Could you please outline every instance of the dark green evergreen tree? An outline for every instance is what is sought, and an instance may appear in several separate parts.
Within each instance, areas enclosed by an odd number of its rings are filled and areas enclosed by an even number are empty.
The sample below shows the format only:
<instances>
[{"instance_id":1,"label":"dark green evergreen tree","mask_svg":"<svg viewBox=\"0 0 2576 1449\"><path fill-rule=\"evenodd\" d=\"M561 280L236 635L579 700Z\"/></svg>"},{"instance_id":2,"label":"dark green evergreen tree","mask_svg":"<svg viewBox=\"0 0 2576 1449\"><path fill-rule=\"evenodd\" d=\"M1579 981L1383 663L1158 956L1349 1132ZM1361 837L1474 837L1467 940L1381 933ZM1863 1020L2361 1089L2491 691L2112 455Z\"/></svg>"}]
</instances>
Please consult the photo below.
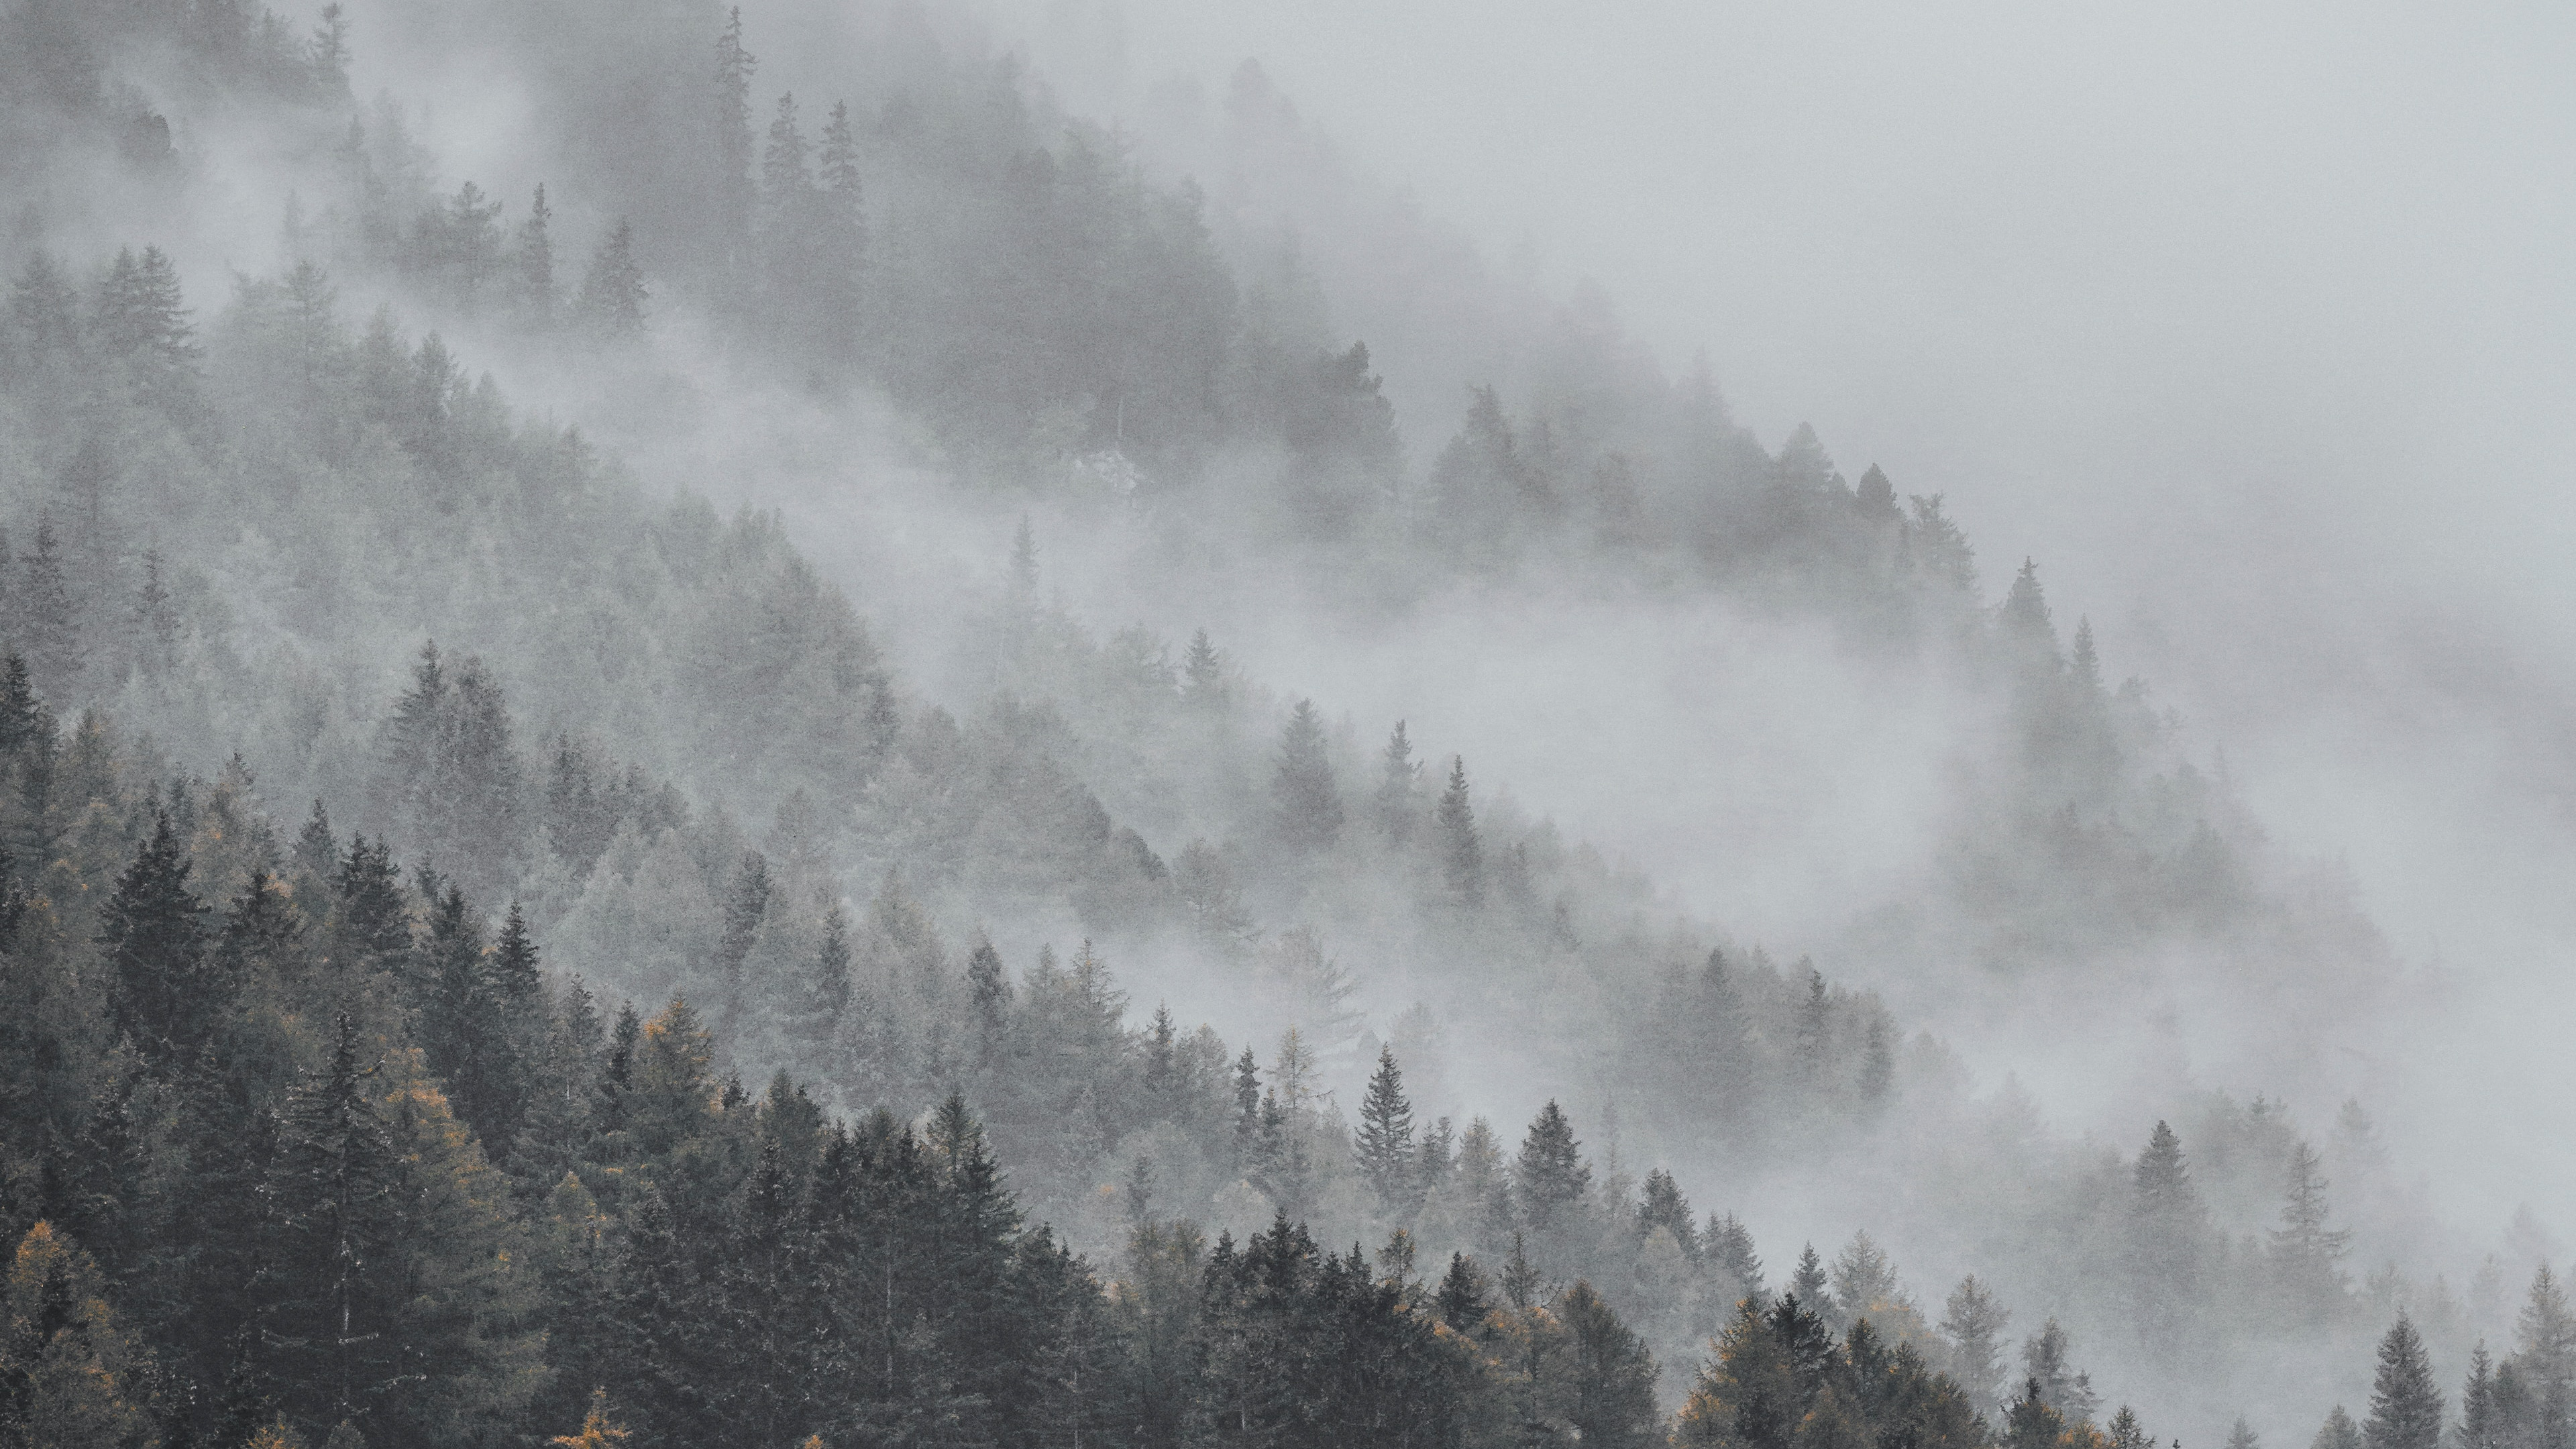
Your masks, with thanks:
<instances>
[{"instance_id":1,"label":"dark green evergreen tree","mask_svg":"<svg viewBox=\"0 0 2576 1449\"><path fill-rule=\"evenodd\" d=\"M2428 1351L2409 1318L2403 1312L2379 1342L2369 1414L2363 1425L2362 1436L2366 1449L2439 1449L2443 1426L2443 1397L2433 1377Z\"/></svg>"},{"instance_id":2,"label":"dark green evergreen tree","mask_svg":"<svg viewBox=\"0 0 2576 1449\"><path fill-rule=\"evenodd\" d=\"M116 1025L152 1060L167 1067L186 1062L206 1040L229 1001L233 985L207 950L206 907L187 886L192 864L167 810L154 810L150 836L119 879L101 913L98 943L105 951L115 982Z\"/></svg>"},{"instance_id":3,"label":"dark green evergreen tree","mask_svg":"<svg viewBox=\"0 0 2576 1449\"><path fill-rule=\"evenodd\" d=\"M1362 1177L1376 1195L1381 1210L1399 1219L1410 1215L1419 1181L1411 1106L1404 1093L1401 1072L1391 1048L1383 1046L1361 1107L1354 1152Z\"/></svg>"},{"instance_id":4,"label":"dark green evergreen tree","mask_svg":"<svg viewBox=\"0 0 2576 1449\"><path fill-rule=\"evenodd\" d=\"M1591 1167L1583 1161L1570 1121L1555 1100L1550 1100L1532 1121L1514 1165L1513 1184L1515 1198L1529 1227L1541 1233L1570 1229L1583 1210L1592 1179Z\"/></svg>"}]
</instances>

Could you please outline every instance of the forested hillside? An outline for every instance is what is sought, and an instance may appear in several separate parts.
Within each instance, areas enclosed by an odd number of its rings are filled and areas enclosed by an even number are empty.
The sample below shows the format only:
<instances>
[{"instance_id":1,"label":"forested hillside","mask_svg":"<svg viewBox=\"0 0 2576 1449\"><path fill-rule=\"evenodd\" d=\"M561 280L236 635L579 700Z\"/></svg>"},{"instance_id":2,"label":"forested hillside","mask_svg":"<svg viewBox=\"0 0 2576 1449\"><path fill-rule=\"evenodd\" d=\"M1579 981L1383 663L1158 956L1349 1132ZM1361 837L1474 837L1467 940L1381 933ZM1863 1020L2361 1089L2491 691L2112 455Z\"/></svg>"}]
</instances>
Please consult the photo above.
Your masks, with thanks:
<instances>
[{"instance_id":1,"label":"forested hillside","mask_svg":"<svg viewBox=\"0 0 2576 1449\"><path fill-rule=\"evenodd\" d=\"M0 1378L0 1431L25 1444L1524 1444L1546 1439L1781 1448L2149 1445L2136 1413L2107 1416L2075 1353L2193 1422L2283 1395L2246 1364L2308 1372L2307 1421L2353 1389L2382 1327L2371 1449L2433 1449L2445 1424L2428 1352L2468 1379L2463 1445L2562 1440L2576 1335L2544 1260L2509 1356L2466 1355L2508 1327L2499 1280L2451 1294L2445 1244L2354 1103L2326 1129L2213 1092L2140 1116L2134 1153L2059 1137L1803 943L1755 941L1673 909L1649 871L1564 833L1448 747L1248 674L1220 639L1105 626L1057 602L1037 516L1108 518L1188 581L1199 559L1257 550L1388 618L1451 585L1565 574L1826 622L1849 650L1938 660L2001 722L1960 776L1935 895L1854 933L1876 964L2067 974L2176 950L2367 996L2392 970L2367 921L2287 858L2022 564L1996 602L1939 499L1840 474L1811 430L1765 451L1706 382L1558 356L1518 400L1482 385L1414 458L1365 344L1283 256L1256 256L952 20L902 6L824 28L845 92L799 99L763 88L758 12L556 5L383 12L388 27L478 23L530 86L532 135L561 176L521 201L441 179L398 97L350 93L357 29L336 5L297 23L235 5L17 3L0 54L13 225L0 353L0 1054L0 1227L17 1244ZM939 600L968 689L910 679L785 515L648 492L573 419L514 405L475 354L664 397L683 344L741 388L890 413L960 515L1017 523L1016 545ZM1739 1213L1756 1182L1845 1180L1962 1280L1918 1298L1871 1235L1757 1244ZM181 261L248 203L210 180L253 133L295 184L226 294L183 285ZM1523 1127L1477 1099L1492 1060L1557 1096ZM1185 983L1210 1025L1130 991ZM2319 1449L2366 1433L2336 1409Z\"/></svg>"}]
</instances>

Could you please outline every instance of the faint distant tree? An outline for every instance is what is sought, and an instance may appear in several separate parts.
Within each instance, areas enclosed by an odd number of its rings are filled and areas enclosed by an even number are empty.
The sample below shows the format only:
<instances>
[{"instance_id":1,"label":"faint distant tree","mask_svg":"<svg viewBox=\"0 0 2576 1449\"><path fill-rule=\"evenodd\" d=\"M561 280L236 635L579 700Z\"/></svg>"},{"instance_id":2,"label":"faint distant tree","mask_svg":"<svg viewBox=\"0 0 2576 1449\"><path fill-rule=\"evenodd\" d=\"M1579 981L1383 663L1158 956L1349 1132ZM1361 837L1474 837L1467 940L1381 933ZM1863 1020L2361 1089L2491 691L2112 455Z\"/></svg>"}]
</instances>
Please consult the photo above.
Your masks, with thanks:
<instances>
[{"instance_id":1,"label":"faint distant tree","mask_svg":"<svg viewBox=\"0 0 2576 1449\"><path fill-rule=\"evenodd\" d=\"M2142 1342L2153 1351L2171 1352L2180 1345L2184 1312L2197 1300L2205 1214L2178 1136L2166 1122L2159 1121L2134 1166L2128 1228L2128 1266Z\"/></svg>"},{"instance_id":2,"label":"faint distant tree","mask_svg":"<svg viewBox=\"0 0 2576 1449\"><path fill-rule=\"evenodd\" d=\"M1482 904L1484 887L1483 853L1469 794L1468 779L1461 756L1453 758L1453 767L1435 815L1441 846L1444 884L1450 899L1470 907Z\"/></svg>"},{"instance_id":3,"label":"faint distant tree","mask_svg":"<svg viewBox=\"0 0 2576 1449\"><path fill-rule=\"evenodd\" d=\"M36 691L44 697L61 701L77 681L82 667L79 620L50 518L40 513L31 549L22 558L17 578L12 580L7 601L16 650L25 660Z\"/></svg>"},{"instance_id":4,"label":"faint distant tree","mask_svg":"<svg viewBox=\"0 0 2576 1449\"><path fill-rule=\"evenodd\" d=\"M2059 662L2056 637L2051 614L2034 561L2026 558L1998 611L1998 627L2008 646L2021 658L2055 667Z\"/></svg>"},{"instance_id":5,"label":"faint distant tree","mask_svg":"<svg viewBox=\"0 0 2576 1449\"><path fill-rule=\"evenodd\" d=\"M1948 1295L1940 1328L1950 1347L1950 1373L1970 1395L1981 1412L1999 1400L2002 1389L2002 1335L2011 1315L1984 1283L1971 1273Z\"/></svg>"},{"instance_id":6,"label":"faint distant tree","mask_svg":"<svg viewBox=\"0 0 2576 1449\"><path fill-rule=\"evenodd\" d=\"M2517 1321L2517 1352L2507 1366L2530 1398L2527 1412L2534 1442L2563 1449L2570 1441L2571 1400L2576 1400L2576 1318L2546 1261L2538 1266Z\"/></svg>"},{"instance_id":7,"label":"faint distant tree","mask_svg":"<svg viewBox=\"0 0 2576 1449\"><path fill-rule=\"evenodd\" d=\"M1730 1273L1746 1295L1760 1296L1765 1290L1763 1267L1749 1230L1734 1213L1721 1218L1712 1214L1703 1236L1704 1250L1709 1261Z\"/></svg>"},{"instance_id":8,"label":"faint distant tree","mask_svg":"<svg viewBox=\"0 0 2576 1449\"><path fill-rule=\"evenodd\" d=\"M581 321L594 334L605 337L628 336L642 329L649 295L640 265L634 256L632 229L628 220L620 218L589 261L576 305Z\"/></svg>"},{"instance_id":9,"label":"faint distant tree","mask_svg":"<svg viewBox=\"0 0 2576 1449\"><path fill-rule=\"evenodd\" d=\"M1222 709L1227 693L1224 660L1204 628L1196 630L1187 649L1182 670L1184 698L1193 705L1208 709Z\"/></svg>"},{"instance_id":10,"label":"faint distant tree","mask_svg":"<svg viewBox=\"0 0 2576 1449\"><path fill-rule=\"evenodd\" d=\"M348 67L353 57L348 40L348 24L342 5L335 1L321 7L318 21L306 44L305 59L316 89L326 97L346 96L349 92Z\"/></svg>"},{"instance_id":11,"label":"faint distant tree","mask_svg":"<svg viewBox=\"0 0 2576 1449\"><path fill-rule=\"evenodd\" d=\"M2347 1286L2341 1263L2350 1250L2351 1231L2325 1227L2329 1214L2321 1157L2305 1139L2295 1142L2286 1164L2281 1226L2270 1233L2271 1254L2277 1280L2287 1302L2304 1317L2329 1312L2343 1300Z\"/></svg>"},{"instance_id":12,"label":"faint distant tree","mask_svg":"<svg viewBox=\"0 0 2576 1449\"><path fill-rule=\"evenodd\" d=\"M1414 758L1404 721L1397 721L1381 754L1380 770L1373 803L1380 827L1389 841L1399 845L1409 842L1415 827L1418 785L1422 764Z\"/></svg>"},{"instance_id":13,"label":"faint distant tree","mask_svg":"<svg viewBox=\"0 0 2576 1449\"><path fill-rule=\"evenodd\" d=\"M2369 1414L2361 1430L2365 1449L2439 1449L2443 1425L2443 1396L2434 1379L2426 1346L2403 1311L2379 1342Z\"/></svg>"},{"instance_id":14,"label":"faint distant tree","mask_svg":"<svg viewBox=\"0 0 2576 1449\"><path fill-rule=\"evenodd\" d=\"M744 47L740 6L730 8L726 23L717 40L710 117L715 188L710 199L720 258L728 267L737 264L751 235L756 199L752 172L755 158L750 106L751 78L759 62Z\"/></svg>"},{"instance_id":15,"label":"faint distant tree","mask_svg":"<svg viewBox=\"0 0 2576 1449\"><path fill-rule=\"evenodd\" d=\"M2225 1449L2261 1449L2259 1436L2246 1419L2240 1416L2234 1421L2225 1443Z\"/></svg>"},{"instance_id":16,"label":"faint distant tree","mask_svg":"<svg viewBox=\"0 0 2576 1449\"><path fill-rule=\"evenodd\" d=\"M2089 1373L2077 1369L2072 1360L2072 1338L2052 1316L2046 1320L2040 1332L2027 1339L2022 1353L2025 1371L2041 1399L2070 1423L2090 1424L2100 1399L2090 1384Z\"/></svg>"},{"instance_id":17,"label":"faint distant tree","mask_svg":"<svg viewBox=\"0 0 2576 1449\"><path fill-rule=\"evenodd\" d=\"M552 214L542 182L535 189L528 217L520 224L516 238L517 302L526 324L541 329L553 324L557 298L551 226Z\"/></svg>"},{"instance_id":18,"label":"faint distant tree","mask_svg":"<svg viewBox=\"0 0 2576 1449\"><path fill-rule=\"evenodd\" d=\"M2331 1410L2311 1444L2311 1449L2365 1449L2360 1428L2341 1404L2336 1404Z\"/></svg>"},{"instance_id":19,"label":"faint distant tree","mask_svg":"<svg viewBox=\"0 0 2576 1449\"><path fill-rule=\"evenodd\" d=\"M1327 754L1324 733L1311 700L1300 699L1284 727L1273 782L1274 804L1280 837L1293 852L1310 853L1329 849L1336 840L1343 822L1343 809Z\"/></svg>"},{"instance_id":20,"label":"faint distant tree","mask_svg":"<svg viewBox=\"0 0 2576 1449\"><path fill-rule=\"evenodd\" d=\"M1837 1257L1832 1267L1832 1282L1836 1298L1845 1307L1847 1316L1855 1321L1876 1309L1907 1306L1891 1260L1865 1231L1858 1231Z\"/></svg>"}]
</instances>

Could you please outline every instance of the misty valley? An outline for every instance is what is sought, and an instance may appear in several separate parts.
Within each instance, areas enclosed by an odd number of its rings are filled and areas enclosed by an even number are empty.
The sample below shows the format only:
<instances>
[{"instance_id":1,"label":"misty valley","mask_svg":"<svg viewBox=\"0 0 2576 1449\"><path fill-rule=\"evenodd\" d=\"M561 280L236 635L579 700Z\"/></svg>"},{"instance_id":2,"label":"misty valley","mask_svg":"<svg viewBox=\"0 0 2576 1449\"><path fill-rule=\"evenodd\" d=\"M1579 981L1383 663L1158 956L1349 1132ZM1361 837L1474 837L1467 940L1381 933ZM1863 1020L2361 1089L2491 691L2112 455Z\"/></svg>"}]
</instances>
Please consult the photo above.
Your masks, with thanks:
<instances>
[{"instance_id":1,"label":"misty valley","mask_svg":"<svg viewBox=\"0 0 2576 1449\"><path fill-rule=\"evenodd\" d=\"M1652 1445L1765 1449L2567 1449L2576 1444L2576 1324L2544 1218L2465 1221L2383 1119L2381 1054L2431 990L2338 865L2279 839L2226 761L2026 559L1982 555L1941 492L1837 460L1813 427L1762 444L1701 360L1668 372L1597 297L1539 296L1336 150L1254 62L1163 134L1084 115L977 12L933 1L380 0L275 13L250 0L6 0L0 24L0 1102L0 1445L209 1448ZM1827 828L1799 803L1729 816L1698 801L1810 775L1895 804ZM1686 842L1561 794L1596 776L1691 807ZM1669 728L1635 729L1660 660L1730 691ZM2071 1060L2096 1088L2080 1111L2053 1098ZM1738 920L1710 899L1797 898ZM469 176L444 139L508 161Z\"/></svg>"}]
</instances>

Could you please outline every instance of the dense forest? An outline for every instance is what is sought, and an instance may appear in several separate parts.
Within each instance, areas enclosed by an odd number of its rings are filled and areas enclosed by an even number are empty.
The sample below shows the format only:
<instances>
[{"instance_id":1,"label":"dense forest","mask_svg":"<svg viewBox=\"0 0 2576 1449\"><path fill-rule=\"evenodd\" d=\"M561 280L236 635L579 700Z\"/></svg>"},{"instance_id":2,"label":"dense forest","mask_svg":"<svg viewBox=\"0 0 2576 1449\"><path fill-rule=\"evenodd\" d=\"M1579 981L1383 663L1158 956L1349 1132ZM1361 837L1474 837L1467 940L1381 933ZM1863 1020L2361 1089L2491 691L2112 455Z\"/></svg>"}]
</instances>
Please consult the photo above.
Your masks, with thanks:
<instances>
[{"instance_id":1,"label":"dense forest","mask_svg":"<svg viewBox=\"0 0 2576 1449\"><path fill-rule=\"evenodd\" d=\"M9 293L0 351L0 1228L16 1246L0 1366L0 1438L31 1445L1701 1444L1747 1449L2146 1449L2155 1439L2077 1360L2191 1427L2284 1402L2283 1372L2319 1449L2555 1449L2571 1432L2576 1326L2546 1259L2487 1256L2469 1286L2358 1102L2311 1126L2276 1101L2204 1091L2143 1114L2129 1148L2058 1137L1857 980L1864 965L1966 960L2013 980L2184 951L2365 997L2394 965L2358 910L2278 850L2137 679L2113 684L2088 621L2061 622L2028 561L1994 599L1939 498L1840 472L1811 429L1763 449L1701 373L1675 381L1558 337L1412 457L1376 360L1273 239L1242 236L949 17L867 8L828 98L763 90L761 15L701 4L460 6L525 76L552 187L507 200L441 178L401 96L352 93L357 28L336 4L296 23L235 0L16 1L0 46ZM1775 948L1674 909L1650 873L1497 790L1457 751L1254 677L1217 638L1098 626L1052 596L1046 518L1133 530L1179 577L1250 550L1393 619L1446 587L1569 573L1816 622L1857 655L1937 659L2000 721L1960 778L1930 897L1841 941ZM784 514L659 493L552 409L513 404L477 352L661 399L685 350L747 392L891 412L901 448L1009 546L954 589L945 677L913 680ZM1871 1232L1755 1243L1739 1193L1801 1173L1849 1182L1957 1283L1919 1299ZM253 223L271 260L192 293L181 264L245 203L206 179L253 133L294 181ZM1522 1127L1478 1099L1500 1055L1551 1099ZM1132 990L1186 981L1208 1025Z\"/></svg>"}]
</instances>

